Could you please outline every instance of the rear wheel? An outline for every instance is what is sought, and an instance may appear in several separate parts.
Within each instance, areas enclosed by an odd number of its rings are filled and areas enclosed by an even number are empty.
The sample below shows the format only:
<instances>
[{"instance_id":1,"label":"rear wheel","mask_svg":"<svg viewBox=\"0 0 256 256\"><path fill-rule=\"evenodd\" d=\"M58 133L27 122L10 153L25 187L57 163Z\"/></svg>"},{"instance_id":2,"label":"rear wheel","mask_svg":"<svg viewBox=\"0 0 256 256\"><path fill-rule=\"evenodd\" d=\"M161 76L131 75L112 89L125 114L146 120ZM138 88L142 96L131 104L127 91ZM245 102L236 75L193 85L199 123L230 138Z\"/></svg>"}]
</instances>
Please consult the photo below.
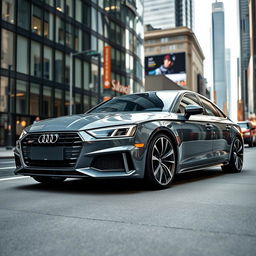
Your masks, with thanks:
<instances>
[{"instance_id":1,"label":"rear wheel","mask_svg":"<svg viewBox=\"0 0 256 256\"><path fill-rule=\"evenodd\" d=\"M147 156L147 160L145 174L145 179L147 183L151 188L160 189L167 188L172 182L175 174L176 166L175 153L173 144L171 140L164 134L159 134L155 137L154 137L149 146Z\"/></svg>"},{"instance_id":2,"label":"rear wheel","mask_svg":"<svg viewBox=\"0 0 256 256\"><path fill-rule=\"evenodd\" d=\"M237 173L241 172L243 164L243 145L240 139L236 138L233 145L231 154L230 161L228 165L222 166L222 170L226 172L230 172Z\"/></svg>"},{"instance_id":3,"label":"rear wheel","mask_svg":"<svg viewBox=\"0 0 256 256\"><path fill-rule=\"evenodd\" d=\"M35 180L40 183L47 184L58 184L64 182L66 178L62 177L55 177L39 176L33 176L35 177L31 177Z\"/></svg>"}]
</instances>

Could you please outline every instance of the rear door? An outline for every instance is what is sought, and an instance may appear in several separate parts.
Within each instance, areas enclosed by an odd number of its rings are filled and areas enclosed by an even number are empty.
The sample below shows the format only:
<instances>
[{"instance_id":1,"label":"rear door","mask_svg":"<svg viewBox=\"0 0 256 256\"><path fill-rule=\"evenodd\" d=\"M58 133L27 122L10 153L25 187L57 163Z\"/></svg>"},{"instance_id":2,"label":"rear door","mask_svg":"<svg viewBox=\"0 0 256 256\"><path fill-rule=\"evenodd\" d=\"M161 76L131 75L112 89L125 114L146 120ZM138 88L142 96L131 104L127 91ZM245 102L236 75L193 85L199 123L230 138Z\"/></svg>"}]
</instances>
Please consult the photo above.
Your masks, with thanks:
<instances>
[{"instance_id":1,"label":"rear door","mask_svg":"<svg viewBox=\"0 0 256 256\"><path fill-rule=\"evenodd\" d=\"M206 116L202 114L198 115L191 115L189 119L184 119L185 107L188 105L197 105L201 106L200 102L196 95L192 93L186 93L181 100L179 105L177 109L177 113L180 117L180 120L184 121L177 123L175 128L179 134L179 138L181 142L180 149L180 169L185 169L193 167L201 166L209 163L212 156L212 125L206 120Z\"/></svg>"},{"instance_id":2,"label":"rear door","mask_svg":"<svg viewBox=\"0 0 256 256\"><path fill-rule=\"evenodd\" d=\"M223 162L227 160L228 159L231 147L232 141L231 133L232 129L232 122L213 104L208 100L203 97L200 96L200 99L204 107L205 111L205 115L206 117L212 125L212 129L213 151L213 155L214 161L219 162Z\"/></svg>"}]
</instances>

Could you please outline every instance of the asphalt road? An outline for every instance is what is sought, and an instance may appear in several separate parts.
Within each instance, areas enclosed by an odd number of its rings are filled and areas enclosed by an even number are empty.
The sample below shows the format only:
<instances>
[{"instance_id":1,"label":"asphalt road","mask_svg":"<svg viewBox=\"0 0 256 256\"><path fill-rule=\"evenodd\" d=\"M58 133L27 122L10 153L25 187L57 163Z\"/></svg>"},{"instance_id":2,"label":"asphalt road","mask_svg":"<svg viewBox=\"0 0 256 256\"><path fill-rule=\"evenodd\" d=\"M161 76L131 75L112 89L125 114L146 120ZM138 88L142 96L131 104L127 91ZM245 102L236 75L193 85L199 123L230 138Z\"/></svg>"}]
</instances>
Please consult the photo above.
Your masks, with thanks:
<instances>
[{"instance_id":1,"label":"asphalt road","mask_svg":"<svg viewBox=\"0 0 256 256\"><path fill-rule=\"evenodd\" d=\"M207 255L225 256L234 255L256 255L256 170L255 165L256 149L246 149L244 171L239 174L224 174L217 168L179 176L170 189L159 191L146 191L140 182L75 180L69 180L62 185L57 187L43 186L28 178L18 179L0 178L0 255L22 255L26 256L33 255L67 255L98 256L109 255L118 256L129 255L162 256L175 255L194 256ZM0 168L9 165L1 159ZM5 169L0 169L1 174Z\"/></svg>"}]
</instances>

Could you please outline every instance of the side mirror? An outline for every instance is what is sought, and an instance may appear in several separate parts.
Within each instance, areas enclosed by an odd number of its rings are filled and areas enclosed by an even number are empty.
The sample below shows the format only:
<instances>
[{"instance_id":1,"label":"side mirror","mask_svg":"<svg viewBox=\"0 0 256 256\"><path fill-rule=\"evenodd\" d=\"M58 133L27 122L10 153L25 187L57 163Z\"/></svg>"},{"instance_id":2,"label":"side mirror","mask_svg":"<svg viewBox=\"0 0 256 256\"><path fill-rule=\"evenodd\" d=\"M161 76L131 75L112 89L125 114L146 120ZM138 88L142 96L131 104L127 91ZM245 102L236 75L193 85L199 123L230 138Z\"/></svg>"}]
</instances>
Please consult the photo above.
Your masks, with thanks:
<instances>
[{"instance_id":1,"label":"side mirror","mask_svg":"<svg viewBox=\"0 0 256 256\"><path fill-rule=\"evenodd\" d=\"M188 118L192 115L201 114L203 113L203 108L201 106L195 105L189 105L185 107L185 118L188 119L190 119Z\"/></svg>"}]
</instances>

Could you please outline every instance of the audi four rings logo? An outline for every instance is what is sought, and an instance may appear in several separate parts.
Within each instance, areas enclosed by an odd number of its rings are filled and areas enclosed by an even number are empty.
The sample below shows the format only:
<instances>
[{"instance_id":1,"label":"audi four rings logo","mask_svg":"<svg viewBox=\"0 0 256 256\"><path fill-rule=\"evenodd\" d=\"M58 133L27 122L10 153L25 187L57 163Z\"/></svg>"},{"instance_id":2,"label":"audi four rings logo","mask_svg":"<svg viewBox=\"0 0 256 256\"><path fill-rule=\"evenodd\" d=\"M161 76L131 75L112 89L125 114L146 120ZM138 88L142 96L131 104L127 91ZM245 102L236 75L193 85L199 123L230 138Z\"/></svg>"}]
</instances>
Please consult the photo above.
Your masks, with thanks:
<instances>
[{"instance_id":1,"label":"audi four rings logo","mask_svg":"<svg viewBox=\"0 0 256 256\"><path fill-rule=\"evenodd\" d=\"M52 144L56 143L59 137L59 135L57 134L45 134L41 135L38 139L38 142L41 144L50 144L50 143Z\"/></svg>"}]
</instances>

